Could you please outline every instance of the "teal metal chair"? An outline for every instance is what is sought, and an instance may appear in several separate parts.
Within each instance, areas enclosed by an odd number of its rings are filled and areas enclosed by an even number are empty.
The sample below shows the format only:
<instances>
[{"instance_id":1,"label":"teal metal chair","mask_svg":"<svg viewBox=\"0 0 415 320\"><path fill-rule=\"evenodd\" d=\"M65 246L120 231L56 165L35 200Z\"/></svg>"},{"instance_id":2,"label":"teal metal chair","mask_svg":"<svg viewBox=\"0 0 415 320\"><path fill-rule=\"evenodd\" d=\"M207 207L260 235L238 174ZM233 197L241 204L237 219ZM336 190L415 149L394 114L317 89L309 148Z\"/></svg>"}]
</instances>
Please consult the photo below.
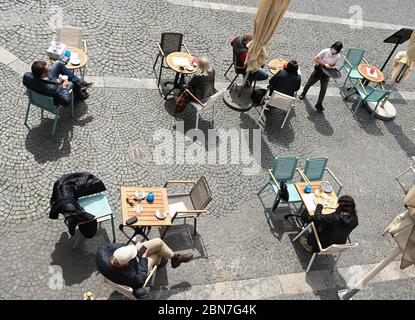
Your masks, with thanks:
<instances>
[{"instance_id":1,"label":"teal metal chair","mask_svg":"<svg viewBox=\"0 0 415 320\"><path fill-rule=\"evenodd\" d=\"M372 112L372 117L373 117L380 103L382 103L384 99L388 98L392 92L389 90L381 89L377 87L373 87L369 85L365 87L361 80L357 80L354 88L359 96L360 100L354 111L353 115L355 116L363 104L367 102L376 102L376 105Z\"/></svg>"},{"instance_id":2,"label":"teal metal chair","mask_svg":"<svg viewBox=\"0 0 415 320\"><path fill-rule=\"evenodd\" d=\"M79 205L87 212L95 216L95 218L99 224L106 221L110 220L112 225L113 241L114 242L116 241L114 221L114 216L110 206L108 200L107 196L103 193L100 193L92 195L83 197L78 199ZM74 243L73 248L76 248L81 238L81 234L78 229Z\"/></svg>"},{"instance_id":3,"label":"teal metal chair","mask_svg":"<svg viewBox=\"0 0 415 320\"><path fill-rule=\"evenodd\" d=\"M268 170L270 175L268 182L264 185L258 193L258 195L265 190L267 186L271 186L272 189L275 194L275 199L272 208L271 212L267 216L268 223L271 219L273 211L276 205L279 201L287 203L290 208L291 208L290 204L302 202L301 198L296 189L294 183L294 176L296 172L297 165L299 158L297 157L279 157L274 159L273 168ZM279 198L279 184L282 179L286 183L289 194L289 200L285 201Z\"/></svg>"},{"instance_id":4,"label":"teal metal chair","mask_svg":"<svg viewBox=\"0 0 415 320\"><path fill-rule=\"evenodd\" d=\"M54 124L53 123L52 135L55 135L57 126L58 119L60 118L60 111L63 106L57 105L54 104L53 97L42 95L35 92L27 88L27 94L29 101L27 109L24 123L27 128L29 128L27 124L30 109L31 105L35 105L41 109L41 119L43 119L43 112L46 111L51 113L55 115ZM71 109L71 115L73 118L74 108L74 103L73 90L70 91L71 95L70 103Z\"/></svg>"},{"instance_id":5,"label":"teal metal chair","mask_svg":"<svg viewBox=\"0 0 415 320\"><path fill-rule=\"evenodd\" d=\"M304 170L298 170L301 176L303 181L323 181L325 172L327 172L331 177L337 183L339 187L336 192L336 194L338 197L343 188L342 184L337 178L331 170L327 167L328 159L327 157L315 157L313 158L305 159Z\"/></svg>"},{"instance_id":6,"label":"teal metal chair","mask_svg":"<svg viewBox=\"0 0 415 320\"><path fill-rule=\"evenodd\" d=\"M347 73L347 75L340 92L343 96L343 92L346 85L347 81L356 80L358 79L363 80L363 76L359 73L358 68L358 66L362 63L362 59L366 64L368 62L363 58L364 54L365 51L363 49L355 48L350 48L348 51L343 64L339 70L341 71L343 68Z\"/></svg>"}]
</instances>

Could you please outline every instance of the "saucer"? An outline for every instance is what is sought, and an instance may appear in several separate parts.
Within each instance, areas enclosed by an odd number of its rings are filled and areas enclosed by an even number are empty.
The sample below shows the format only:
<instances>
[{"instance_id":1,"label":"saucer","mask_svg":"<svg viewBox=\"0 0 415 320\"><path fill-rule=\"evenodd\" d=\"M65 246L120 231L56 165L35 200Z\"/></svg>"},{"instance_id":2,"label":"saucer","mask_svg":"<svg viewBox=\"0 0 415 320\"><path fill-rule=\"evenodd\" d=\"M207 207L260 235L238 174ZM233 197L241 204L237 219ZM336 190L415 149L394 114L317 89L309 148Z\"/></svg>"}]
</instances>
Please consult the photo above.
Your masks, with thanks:
<instances>
[{"instance_id":1,"label":"saucer","mask_svg":"<svg viewBox=\"0 0 415 320\"><path fill-rule=\"evenodd\" d=\"M163 220L166 218L166 214L161 212L158 210L155 212L155 215L158 219Z\"/></svg>"},{"instance_id":2,"label":"saucer","mask_svg":"<svg viewBox=\"0 0 415 320\"><path fill-rule=\"evenodd\" d=\"M82 62L78 59L70 59L70 63L73 65L78 65Z\"/></svg>"},{"instance_id":3,"label":"saucer","mask_svg":"<svg viewBox=\"0 0 415 320\"><path fill-rule=\"evenodd\" d=\"M145 192L140 192L136 191L134 196L136 200L140 200L138 201L145 199L147 195L147 193Z\"/></svg>"},{"instance_id":4,"label":"saucer","mask_svg":"<svg viewBox=\"0 0 415 320\"><path fill-rule=\"evenodd\" d=\"M194 71L195 68L191 65L189 65L184 68L188 71Z\"/></svg>"}]
</instances>

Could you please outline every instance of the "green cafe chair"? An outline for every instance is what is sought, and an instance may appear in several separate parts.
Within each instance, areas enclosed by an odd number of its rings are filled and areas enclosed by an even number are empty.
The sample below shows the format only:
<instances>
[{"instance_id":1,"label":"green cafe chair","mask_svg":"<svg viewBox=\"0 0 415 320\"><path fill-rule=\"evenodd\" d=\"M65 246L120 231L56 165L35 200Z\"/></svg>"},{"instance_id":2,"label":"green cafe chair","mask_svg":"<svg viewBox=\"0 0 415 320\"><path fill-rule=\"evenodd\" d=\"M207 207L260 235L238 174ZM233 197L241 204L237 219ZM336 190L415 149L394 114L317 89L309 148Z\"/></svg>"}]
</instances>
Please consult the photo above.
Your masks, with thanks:
<instances>
[{"instance_id":1,"label":"green cafe chair","mask_svg":"<svg viewBox=\"0 0 415 320\"><path fill-rule=\"evenodd\" d=\"M343 64L339 70L340 72L343 68L347 73L346 78L340 91L342 95L347 82L348 81L356 80L358 79L363 80L363 76L359 73L358 68L358 66L362 63L362 59L366 64L368 62L363 58L364 54L365 51L363 49L355 48L350 48L348 51Z\"/></svg>"},{"instance_id":2,"label":"green cafe chair","mask_svg":"<svg viewBox=\"0 0 415 320\"><path fill-rule=\"evenodd\" d=\"M373 87L369 85L365 87L361 80L357 80L354 88L358 94L360 99L358 104L355 109L353 115L356 116L356 115L363 104L367 102L375 102L376 105L372 112L372 117L373 117L378 107L386 98L390 96L391 92L390 90L381 89L378 87Z\"/></svg>"}]
</instances>

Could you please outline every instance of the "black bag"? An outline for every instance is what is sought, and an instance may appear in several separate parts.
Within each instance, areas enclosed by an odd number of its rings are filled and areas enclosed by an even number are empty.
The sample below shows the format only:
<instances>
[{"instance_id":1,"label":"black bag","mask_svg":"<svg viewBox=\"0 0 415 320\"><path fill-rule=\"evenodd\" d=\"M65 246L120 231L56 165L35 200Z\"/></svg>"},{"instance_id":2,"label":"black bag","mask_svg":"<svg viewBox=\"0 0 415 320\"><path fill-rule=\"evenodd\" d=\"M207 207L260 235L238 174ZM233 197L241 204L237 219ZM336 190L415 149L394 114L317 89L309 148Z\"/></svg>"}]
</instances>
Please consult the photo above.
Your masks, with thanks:
<instances>
[{"instance_id":1,"label":"black bag","mask_svg":"<svg viewBox=\"0 0 415 320\"><path fill-rule=\"evenodd\" d=\"M252 104L260 106L263 101L264 96L266 95L267 91L266 89L257 89L252 92L251 96Z\"/></svg>"},{"instance_id":2,"label":"black bag","mask_svg":"<svg viewBox=\"0 0 415 320\"><path fill-rule=\"evenodd\" d=\"M281 199L285 201L288 201L289 199L289 193L285 181L281 180L280 182L279 191L279 199Z\"/></svg>"}]
</instances>

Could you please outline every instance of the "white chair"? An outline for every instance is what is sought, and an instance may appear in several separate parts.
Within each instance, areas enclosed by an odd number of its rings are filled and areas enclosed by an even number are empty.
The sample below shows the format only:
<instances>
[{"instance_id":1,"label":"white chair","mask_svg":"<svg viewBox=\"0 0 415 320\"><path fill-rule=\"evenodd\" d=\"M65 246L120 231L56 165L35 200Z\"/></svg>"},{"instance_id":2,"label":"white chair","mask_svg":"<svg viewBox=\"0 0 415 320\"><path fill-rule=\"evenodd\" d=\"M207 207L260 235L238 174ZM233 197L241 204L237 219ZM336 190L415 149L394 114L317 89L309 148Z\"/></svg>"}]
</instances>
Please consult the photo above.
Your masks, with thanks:
<instances>
[{"instance_id":1,"label":"white chair","mask_svg":"<svg viewBox=\"0 0 415 320\"><path fill-rule=\"evenodd\" d=\"M319 252L313 253L312 257L307 267L306 272L307 273L309 272L312 265L317 255L337 255L337 258L333 267L333 271L334 270L342 253L347 250L357 247L359 243L339 244L333 244L323 250L317 231L313 222L311 222L308 226L303 229L292 241L296 241L297 239L311 228L313 233L315 237L319 248Z\"/></svg>"},{"instance_id":2,"label":"white chair","mask_svg":"<svg viewBox=\"0 0 415 320\"><path fill-rule=\"evenodd\" d=\"M190 94L194 101L190 102L189 104L195 108L197 113L196 116L196 124L195 129L198 130L199 114L205 110L209 108L212 108L212 123L214 123L215 111L215 104L220 97L224 94L226 90L224 89L216 92L214 95L210 96L208 100L204 103L202 102L192 94L190 90L186 89L186 91Z\"/></svg>"},{"instance_id":3,"label":"white chair","mask_svg":"<svg viewBox=\"0 0 415 320\"><path fill-rule=\"evenodd\" d=\"M58 28L57 29L57 41L64 44L68 46L75 47L84 51L85 54L88 55L87 44L86 40L83 40L82 29L78 27L68 26L63 26ZM83 81L86 74L86 66L79 70Z\"/></svg>"},{"instance_id":4,"label":"white chair","mask_svg":"<svg viewBox=\"0 0 415 320\"><path fill-rule=\"evenodd\" d=\"M403 190L405 194L407 194L414 184L415 180L415 157L413 156L411 157L412 163L409 168L408 168L397 176L395 179ZM401 180L405 180L406 181L401 181ZM402 178L406 177L405 178L405 179Z\"/></svg>"},{"instance_id":5,"label":"white chair","mask_svg":"<svg viewBox=\"0 0 415 320\"><path fill-rule=\"evenodd\" d=\"M262 117L263 115L265 110L269 110L267 108L268 106L281 109L286 110L286 116L282 124L281 129L283 128L288 118L290 112L296 105L297 98L296 97L297 94L293 97L284 94L276 91L275 90L271 96L269 96L269 90L268 90L264 98L266 102L258 119L258 122Z\"/></svg>"},{"instance_id":6,"label":"white chair","mask_svg":"<svg viewBox=\"0 0 415 320\"><path fill-rule=\"evenodd\" d=\"M118 292L130 299L136 299L134 295L133 294L133 289L130 287L112 282L112 281L105 277L104 278L104 282ZM154 285L155 275L157 270L157 266L154 266L147 277L145 282L143 286L144 288L148 286L149 283L151 287Z\"/></svg>"}]
</instances>

